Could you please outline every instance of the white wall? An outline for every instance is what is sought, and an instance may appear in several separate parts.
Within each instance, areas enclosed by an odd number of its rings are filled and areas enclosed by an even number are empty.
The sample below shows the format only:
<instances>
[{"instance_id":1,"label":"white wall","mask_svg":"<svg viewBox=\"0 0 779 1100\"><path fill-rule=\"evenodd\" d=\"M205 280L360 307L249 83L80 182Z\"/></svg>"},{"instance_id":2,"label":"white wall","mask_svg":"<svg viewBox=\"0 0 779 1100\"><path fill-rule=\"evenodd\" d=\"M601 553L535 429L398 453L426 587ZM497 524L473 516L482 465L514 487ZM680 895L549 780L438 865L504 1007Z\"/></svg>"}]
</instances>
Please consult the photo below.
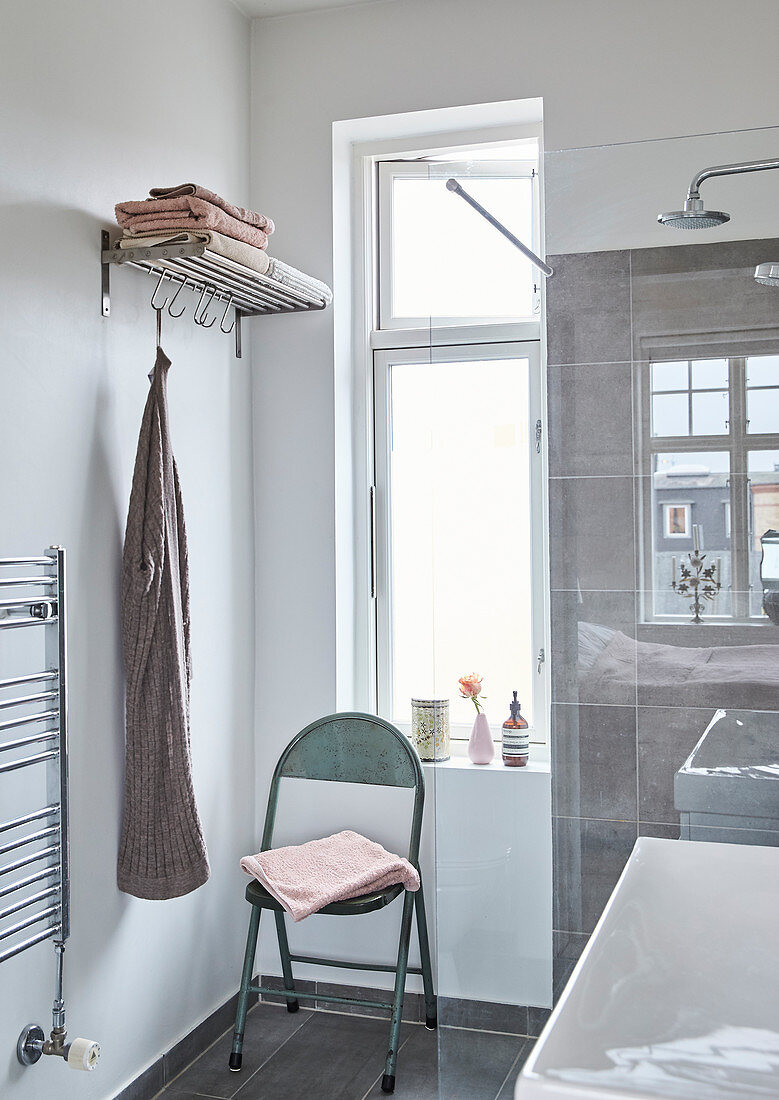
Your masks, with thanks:
<instances>
[{"instance_id":1,"label":"white wall","mask_svg":"<svg viewBox=\"0 0 779 1100\"><path fill-rule=\"evenodd\" d=\"M0 966L0 1095L14 1099L110 1097L237 989L246 909L237 858L254 844L252 527L250 359L234 360L229 337L196 329L188 315L165 322L163 343L173 361L169 386L173 438L182 484L190 546L193 632L192 741L194 780L212 865L211 881L189 897L167 902L140 901L116 891L115 868L123 790L123 686L119 638L119 574L122 540L137 438L154 352L154 316L148 304L153 281L133 270L113 270L111 319L100 317L99 231L112 225L115 201L143 197L150 186L195 180L248 205L249 24L227 0L136 0L132 3L44 0L21 4L5 0L2 5L0 230L2 341L0 368L0 556L36 554L53 541L65 544L70 554L73 932L67 955L66 987L70 1033L95 1037L103 1044L103 1059L93 1075L77 1074L53 1058L24 1071L15 1063L15 1041L23 1025L37 1019L49 1030L53 982L53 949L43 944Z\"/></svg>"},{"instance_id":2,"label":"white wall","mask_svg":"<svg viewBox=\"0 0 779 1100\"><path fill-rule=\"evenodd\" d=\"M748 75L772 73L779 25L779 8L762 0L711 0L701 21L699 3L688 0L634 0L535 0L390 0L358 7L253 22L252 202L271 211L279 227L272 246L281 257L328 281L333 274L331 160L332 124L340 120L464 104L543 97L545 148L554 150L776 124L776 99ZM288 318L284 324L256 326L252 333L257 371L254 414L258 624L258 796L263 801L272 762L293 733L314 717L335 708L335 602L333 309L323 314ZM688 180L671 179L668 193L681 202ZM672 32L679 26L694 25L694 34ZM665 170L659 161L650 167L658 175Z\"/></svg>"}]
</instances>

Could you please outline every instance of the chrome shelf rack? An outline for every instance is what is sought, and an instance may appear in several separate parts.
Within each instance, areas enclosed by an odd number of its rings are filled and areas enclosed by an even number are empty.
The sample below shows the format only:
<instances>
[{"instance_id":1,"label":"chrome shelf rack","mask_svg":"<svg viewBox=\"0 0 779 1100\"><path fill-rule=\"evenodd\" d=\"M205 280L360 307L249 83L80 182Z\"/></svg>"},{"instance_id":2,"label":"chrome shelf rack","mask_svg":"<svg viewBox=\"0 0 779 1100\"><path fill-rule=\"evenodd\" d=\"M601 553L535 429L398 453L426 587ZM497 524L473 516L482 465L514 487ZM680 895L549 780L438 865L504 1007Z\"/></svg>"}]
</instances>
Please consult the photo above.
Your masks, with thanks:
<instances>
[{"instance_id":1,"label":"chrome shelf rack","mask_svg":"<svg viewBox=\"0 0 779 1100\"><path fill-rule=\"evenodd\" d=\"M220 326L224 332L234 331L236 356L241 358L241 321L243 316L274 315L323 310L329 304L313 290L283 284L209 250L203 241L177 241L173 238L160 244L145 247L140 240L138 248L126 249L111 245L109 232L101 231L102 312L104 317L110 316L110 268L112 264L136 267L160 279L167 273L177 298L178 291L188 287L201 297L195 309L195 321L205 327L210 327L216 318L206 324L202 307L205 297L207 309L212 303L221 304L224 310ZM222 327L231 306L235 316L234 325L229 329Z\"/></svg>"},{"instance_id":2,"label":"chrome shelf rack","mask_svg":"<svg viewBox=\"0 0 779 1100\"><path fill-rule=\"evenodd\" d=\"M45 632L45 669L0 680L0 805L7 800L2 797L3 784L13 783L15 773L42 765L48 767L46 805L0 823L0 963L51 937L60 955L70 932L70 884L69 861L67 672L65 549L53 547L41 557L0 558L0 632L38 626Z\"/></svg>"}]
</instances>

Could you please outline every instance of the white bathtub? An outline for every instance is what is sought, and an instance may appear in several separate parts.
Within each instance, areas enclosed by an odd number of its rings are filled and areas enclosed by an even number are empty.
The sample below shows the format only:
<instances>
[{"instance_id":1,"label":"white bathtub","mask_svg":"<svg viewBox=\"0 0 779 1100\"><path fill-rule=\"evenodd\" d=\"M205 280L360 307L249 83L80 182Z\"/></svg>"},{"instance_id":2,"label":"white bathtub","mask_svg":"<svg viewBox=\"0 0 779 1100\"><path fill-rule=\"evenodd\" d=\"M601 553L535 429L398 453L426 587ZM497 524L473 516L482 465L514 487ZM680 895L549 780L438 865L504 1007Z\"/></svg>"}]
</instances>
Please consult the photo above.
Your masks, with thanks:
<instances>
[{"instance_id":1,"label":"white bathtub","mask_svg":"<svg viewBox=\"0 0 779 1100\"><path fill-rule=\"evenodd\" d=\"M747 1100L751 1097L779 1097L779 848L641 838L556 1008L516 1083L516 1099L678 1097L690 1100Z\"/></svg>"}]
</instances>

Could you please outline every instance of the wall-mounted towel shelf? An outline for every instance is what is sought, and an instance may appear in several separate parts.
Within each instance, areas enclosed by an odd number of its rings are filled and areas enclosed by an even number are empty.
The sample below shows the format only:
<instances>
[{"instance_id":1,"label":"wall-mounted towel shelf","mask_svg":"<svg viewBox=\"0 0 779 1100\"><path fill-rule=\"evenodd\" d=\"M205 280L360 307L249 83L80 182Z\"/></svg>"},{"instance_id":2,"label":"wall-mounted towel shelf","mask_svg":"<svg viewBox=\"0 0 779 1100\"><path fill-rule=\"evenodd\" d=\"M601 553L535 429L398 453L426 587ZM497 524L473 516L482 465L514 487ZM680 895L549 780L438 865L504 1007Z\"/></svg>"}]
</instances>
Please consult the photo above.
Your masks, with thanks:
<instances>
[{"instance_id":1,"label":"wall-mounted towel shelf","mask_svg":"<svg viewBox=\"0 0 779 1100\"><path fill-rule=\"evenodd\" d=\"M203 327L211 327L221 314L220 326L223 332L235 331L236 357L241 357L241 320L243 316L271 315L323 310L330 303L314 289L299 284L289 285L252 270L228 258L211 251L203 241L169 241L145 247L141 239L137 248L111 247L109 232L101 231L102 313L107 318L110 314L110 264L127 265L141 269L163 281L169 280L170 295L161 305L172 305L179 291L187 287L200 296L194 311L194 320ZM231 328L225 328L224 323L231 306L234 310L235 322ZM207 323L205 319L208 310L213 310L214 316ZM152 304L160 310L153 297ZM171 311L173 317L180 313Z\"/></svg>"}]
</instances>

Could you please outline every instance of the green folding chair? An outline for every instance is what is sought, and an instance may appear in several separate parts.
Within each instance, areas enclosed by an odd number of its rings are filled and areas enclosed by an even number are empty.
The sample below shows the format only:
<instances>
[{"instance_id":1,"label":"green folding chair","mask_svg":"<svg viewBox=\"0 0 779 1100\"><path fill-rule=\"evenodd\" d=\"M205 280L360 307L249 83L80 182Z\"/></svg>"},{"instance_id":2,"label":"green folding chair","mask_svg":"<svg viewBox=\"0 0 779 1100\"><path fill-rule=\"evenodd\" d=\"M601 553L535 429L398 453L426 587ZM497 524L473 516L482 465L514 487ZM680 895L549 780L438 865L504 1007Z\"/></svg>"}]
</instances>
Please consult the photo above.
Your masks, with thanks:
<instances>
[{"instance_id":1,"label":"green folding chair","mask_svg":"<svg viewBox=\"0 0 779 1100\"><path fill-rule=\"evenodd\" d=\"M381 1088L386 1094L394 1091L400 1025L407 973L422 974L427 1028L436 1029L437 1017L423 891L408 892L400 885L331 904L320 910L321 914L356 915L382 909L403 893L403 907L396 965L362 964L290 954L283 907L254 879L246 887L245 898L252 905L229 1068L236 1072L241 1069L244 1031L250 993L277 995L279 990L251 984L262 909L274 910L287 1012L298 1012L300 998L376 1008L387 1008L387 1003L365 999L300 992L295 989L291 963L296 962L395 974L388 1049ZM424 777L417 753L404 735L386 720L363 713L337 713L313 722L296 736L283 753L273 772L261 846L262 852L271 848L281 779L285 777L411 788L415 791L408 858L417 871L424 799ZM422 967L408 966L412 918L415 909Z\"/></svg>"}]
</instances>

